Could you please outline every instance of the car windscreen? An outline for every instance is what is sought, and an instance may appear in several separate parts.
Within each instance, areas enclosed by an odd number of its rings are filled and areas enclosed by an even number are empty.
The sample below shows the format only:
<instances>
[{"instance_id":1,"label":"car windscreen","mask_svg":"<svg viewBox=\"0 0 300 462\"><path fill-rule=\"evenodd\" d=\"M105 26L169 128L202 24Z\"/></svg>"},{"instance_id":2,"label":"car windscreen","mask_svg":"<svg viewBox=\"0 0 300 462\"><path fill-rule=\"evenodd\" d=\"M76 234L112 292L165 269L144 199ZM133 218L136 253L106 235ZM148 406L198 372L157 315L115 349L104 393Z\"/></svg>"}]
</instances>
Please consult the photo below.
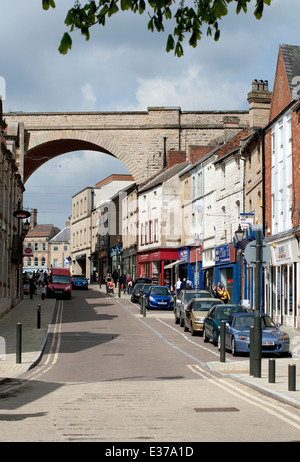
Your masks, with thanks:
<instances>
[{"instance_id":1,"label":"car windscreen","mask_svg":"<svg viewBox=\"0 0 300 462\"><path fill-rule=\"evenodd\" d=\"M62 275L53 274L50 278L50 282L54 284L68 284L70 283L70 279L68 275Z\"/></svg>"},{"instance_id":2,"label":"car windscreen","mask_svg":"<svg viewBox=\"0 0 300 462\"><path fill-rule=\"evenodd\" d=\"M77 279L82 280L80 279L85 279L87 278L83 275L73 275L72 278L73 280Z\"/></svg>"},{"instance_id":3,"label":"car windscreen","mask_svg":"<svg viewBox=\"0 0 300 462\"><path fill-rule=\"evenodd\" d=\"M234 327L237 328L249 328L254 326L254 315L246 316L237 316L235 319ZM261 318L261 327L263 328L267 327L274 328L275 326L273 322L269 317L263 316Z\"/></svg>"},{"instance_id":4,"label":"car windscreen","mask_svg":"<svg viewBox=\"0 0 300 462\"><path fill-rule=\"evenodd\" d=\"M237 306L235 307L231 306L231 307L226 306L219 309L216 309L216 319L221 320L226 320L230 317L229 316L235 313L246 311L241 307Z\"/></svg>"},{"instance_id":5,"label":"car windscreen","mask_svg":"<svg viewBox=\"0 0 300 462\"><path fill-rule=\"evenodd\" d=\"M151 295L169 295L169 293L170 293L168 288L166 287L159 287L155 288L155 287L151 289Z\"/></svg>"},{"instance_id":6,"label":"car windscreen","mask_svg":"<svg viewBox=\"0 0 300 462\"><path fill-rule=\"evenodd\" d=\"M215 304L219 304L217 303L219 302L213 303L207 301L203 301L203 303L200 299L199 301L193 302L193 310L196 311L209 311L211 307Z\"/></svg>"}]
</instances>

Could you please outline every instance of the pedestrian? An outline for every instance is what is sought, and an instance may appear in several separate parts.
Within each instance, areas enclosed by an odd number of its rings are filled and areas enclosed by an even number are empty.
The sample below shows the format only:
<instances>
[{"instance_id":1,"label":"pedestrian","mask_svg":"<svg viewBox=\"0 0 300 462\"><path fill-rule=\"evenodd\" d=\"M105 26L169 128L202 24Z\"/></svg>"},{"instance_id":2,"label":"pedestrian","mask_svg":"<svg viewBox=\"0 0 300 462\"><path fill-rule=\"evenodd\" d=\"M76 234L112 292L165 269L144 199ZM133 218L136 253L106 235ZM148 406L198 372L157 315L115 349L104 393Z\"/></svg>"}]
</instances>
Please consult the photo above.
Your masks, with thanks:
<instances>
[{"instance_id":1,"label":"pedestrian","mask_svg":"<svg viewBox=\"0 0 300 462\"><path fill-rule=\"evenodd\" d=\"M181 287L181 280L182 279L178 278L176 284L176 293L178 299L180 293Z\"/></svg>"},{"instance_id":2,"label":"pedestrian","mask_svg":"<svg viewBox=\"0 0 300 462\"><path fill-rule=\"evenodd\" d=\"M41 299L43 300L45 299L46 289L44 284L43 283L41 290Z\"/></svg>"},{"instance_id":3,"label":"pedestrian","mask_svg":"<svg viewBox=\"0 0 300 462\"><path fill-rule=\"evenodd\" d=\"M186 289L193 289L193 285L192 281L188 278L187 277L186 284Z\"/></svg>"},{"instance_id":4,"label":"pedestrian","mask_svg":"<svg viewBox=\"0 0 300 462\"><path fill-rule=\"evenodd\" d=\"M230 295L228 291L226 290L224 286L222 286L220 293L219 291L220 295L220 299L226 304L227 304L229 299L230 299Z\"/></svg>"},{"instance_id":5,"label":"pedestrian","mask_svg":"<svg viewBox=\"0 0 300 462\"><path fill-rule=\"evenodd\" d=\"M33 294L35 293L36 287L35 282L33 277L31 277L29 283L29 289L30 299L33 299Z\"/></svg>"},{"instance_id":6,"label":"pedestrian","mask_svg":"<svg viewBox=\"0 0 300 462\"><path fill-rule=\"evenodd\" d=\"M183 282L182 280L180 289L183 290L186 288L186 278L183 278Z\"/></svg>"}]
</instances>

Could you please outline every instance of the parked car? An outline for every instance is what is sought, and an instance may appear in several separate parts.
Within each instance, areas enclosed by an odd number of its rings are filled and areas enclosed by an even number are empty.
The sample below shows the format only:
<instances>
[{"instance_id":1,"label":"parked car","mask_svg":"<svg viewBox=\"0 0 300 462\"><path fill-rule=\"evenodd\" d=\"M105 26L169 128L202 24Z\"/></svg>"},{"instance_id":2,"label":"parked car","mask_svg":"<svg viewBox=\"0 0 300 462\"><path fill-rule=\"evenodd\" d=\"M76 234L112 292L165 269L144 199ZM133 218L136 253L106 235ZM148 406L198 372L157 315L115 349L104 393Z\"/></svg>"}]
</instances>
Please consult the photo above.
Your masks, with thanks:
<instances>
[{"instance_id":1,"label":"parked car","mask_svg":"<svg viewBox=\"0 0 300 462\"><path fill-rule=\"evenodd\" d=\"M211 291L204 290L198 291L200 290L192 290L188 289L186 290L181 290L179 296L179 297L176 301L174 309L175 323L175 325L179 323L182 328L184 324L184 311L187 305L192 298L213 298L213 297L210 292Z\"/></svg>"},{"instance_id":2,"label":"parked car","mask_svg":"<svg viewBox=\"0 0 300 462\"><path fill-rule=\"evenodd\" d=\"M192 337L193 336L203 331L203 327L204 319L208 313L212 306L218 305L223 302L215 298L192 298L188 304L185 310L184 315L184 329L187 333L190 329Z\"/></svg>"},{"instance_id":3,"label":"parked car","mask_svg":"<svg viewBox=\"0 0 300 462\"><path fill-rule=\"evenodd\" d=\"M147 277L140 277L136 279L135 283L152 283L152 279Z\"/></svg>"},{"instance_id":4,"label":"parked car","mask_svg":"<svg viewBox=\"0 0 300 462\"><path fill-rule=\"evenodd\" d=\"M144 284L143 284L139 292L139 302L141 301L141 297L145 297L147 295L150 288L154 284L148 283Z\"/></svg>"},{"instance_id":5,"label":"parked car","mask_svg":"<svg viewBox=\"0 0 300 462\"><path fill-rule=\"evenodd\" d=\"M213 344L217 346L220 331L221 321L227 321L232 314L240 312L244 313L248 313L250 311L242 305L233 305L219 304L212 307L208 313L204 320L203 331L203 341L207 342L212 339Z\"/></svg>"},{"instance_id":6,"label":"parked car","mask_svg":"<svg viewBox=\"0 0 300 462\"><path fill-rule=\"evenodd\" d=\"M132 291L131 296L131 301L135 303L138 302L139 302L140 294L140 292L143 286L144 286L144 282L138 282L140 283L136 283Z\"/></svg>"},{"instance_id":7,"label":"parked car","mask_svg":"<svg viewBox=\"0 0 300 462\"><path fill-rule=\"evenodd\" d=\"M75 289L88 289L88 278L86 278L86 276L82 274L75 274L73 275L72 276L72 288Z\"/></svg>"},{"instance_id":8,"label":"parked car","mask_svg":"<svg viewBox=\"0 0 300 462\"><path fill-rule=\"evenodd\" d=\"M145 295L145 305L147 309L162 308L169 308L173 309L173 296L171 291L168 287L164 286L158 286L154 285L149 288L149 291Z\"/></svg>"},{"instance_id":9,"label":"parked car","mask_svg":"<svg viewBox=\"0 0 300 462\"><path fill-rule=\"evenodd\" d=\"M250 327L254 325L254 313L237 313L230 316L226 324L225 343L225 348L231 351L232 355L236 355L239 353L250 353ZM290 341L288 334L279 330L279 324L275 325L274 323L268 315L263 314L261 317L262 335L262 353L270 353L287 354L289 353Z\"/></svg>"}]
</instances>

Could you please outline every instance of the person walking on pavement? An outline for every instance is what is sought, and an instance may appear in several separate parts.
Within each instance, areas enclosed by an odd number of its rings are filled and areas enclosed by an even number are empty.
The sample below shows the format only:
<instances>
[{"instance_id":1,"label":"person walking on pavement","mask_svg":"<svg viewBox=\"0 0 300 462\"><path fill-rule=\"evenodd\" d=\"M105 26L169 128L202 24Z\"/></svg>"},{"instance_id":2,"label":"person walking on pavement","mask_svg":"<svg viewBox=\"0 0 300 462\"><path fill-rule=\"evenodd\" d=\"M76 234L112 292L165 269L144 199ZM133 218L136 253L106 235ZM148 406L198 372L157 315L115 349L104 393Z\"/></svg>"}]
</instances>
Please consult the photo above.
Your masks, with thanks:
<instances>
[{"instance_id":1,"label":"person walking on pavement","mask_svg":"<svg viewBox=\"0 0 300 462\"><path fill-rule=\"evenodd\" d=\"M182 279L178 278L176 284L176 291L177 297L178 299L179 295L181 288L181 280Z\"/></svg>"},{"instance_id":2,"label":"person walking on pavement","mask_svg":"<svg viewBox=\"0 0 300 462\"><path fill-rule=\"evenodd\" d=\"M33 277L32 276L29 282L29 289L30 299L33 299L33 295L36 289L36 287L35 282Z\"/></svg>"}]
</instances>

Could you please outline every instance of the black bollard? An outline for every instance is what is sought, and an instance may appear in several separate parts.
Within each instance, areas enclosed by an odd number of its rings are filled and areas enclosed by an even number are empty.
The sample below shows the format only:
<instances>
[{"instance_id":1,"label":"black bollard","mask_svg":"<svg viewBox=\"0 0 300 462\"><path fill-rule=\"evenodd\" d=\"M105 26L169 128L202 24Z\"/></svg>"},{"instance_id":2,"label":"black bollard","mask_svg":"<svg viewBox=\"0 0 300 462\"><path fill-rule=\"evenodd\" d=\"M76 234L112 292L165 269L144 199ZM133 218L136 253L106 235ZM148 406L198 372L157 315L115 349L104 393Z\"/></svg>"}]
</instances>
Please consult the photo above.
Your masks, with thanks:
<instances>
[{"instance_id":1,"label":"black bollard","mask_svg":"<svg viewBox=\"0 0 300 462\"><path fill-rule=\"evenodd\" d=\"M294 364L289 364L288 371L288 390L291 391L296 391L296 365Z\"/></svg>"},{"instance_id":2,"label":"black bollard","mask_svg":"<svg viewBox=\"0 0 300 462\"><path fill-rule=\"evenodd\" d=\"M250 328L250 347L249 362L250 364L249 375L253 376L253 369L254 345L254 328L252 325Z\"/></svg>"},{"instance_id":3,"label":"black bollard","mask_svg":"<svg viewBox=\"0 0 300 462\"><path fill-rule=\"evenodd\" d=\"M253 337L254 342L253 359L253 376L259 378L261 378L261 370L262 348L262 336L261 317L260 313L257 311L254 316L254 333Z\"/></svg>"},{"instance_id":4,"label":"black bollard","mask_svg":"<svg viewBox=\"0 0 300 462\"><path fill-rule=\"evenodd\" d=\"M226 325L226 321L221 321L220 332L220 362L225 362L225 339Z\"/></svg>"},{"instance_id":5,"label":"black bollard","mask_svg":"<svg viewBox=\"0 0 300 462\"><path fill-rule=\"evenodd\" d=\"M22 325L21 323L17 323L16 330L16 362L17 364L21 364L22 350Z\"/></svg>"},{"instance_id":6,"label":"black bollard","mask_svg":"<svg viewBox=\"0 0 300 462\"><path fill-rule=\"evenodd\" d=\"M41 325L41 305L38 304L37 307L37 328L40 329Z\"/></svg>"},{"instance_id":7,"label":"black bollard","mask_svg":"<svg viewBox=\"0 0 300 462\"><path fill-rule=\"evenodd\" d=\"M275 383L275 359L269 359L269 376L268 374L269 379L269 383Z\"/></svg>"}]
</instances>

